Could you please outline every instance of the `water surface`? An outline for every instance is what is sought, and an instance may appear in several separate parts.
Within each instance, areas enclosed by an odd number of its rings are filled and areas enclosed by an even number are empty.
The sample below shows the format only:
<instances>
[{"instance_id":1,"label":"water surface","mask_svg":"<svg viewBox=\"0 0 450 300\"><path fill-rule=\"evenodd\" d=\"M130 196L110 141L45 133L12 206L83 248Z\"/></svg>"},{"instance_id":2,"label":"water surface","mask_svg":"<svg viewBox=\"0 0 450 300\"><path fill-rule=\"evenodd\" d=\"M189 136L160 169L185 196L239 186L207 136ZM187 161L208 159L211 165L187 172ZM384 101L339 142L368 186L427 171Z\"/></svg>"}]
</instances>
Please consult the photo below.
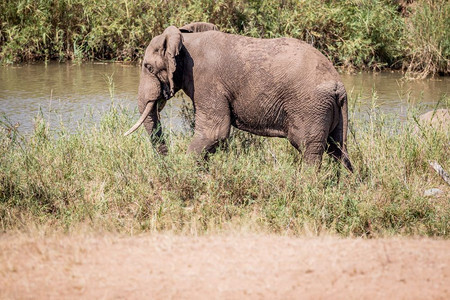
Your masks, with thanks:
<instances>
[{"instance_id":1,"label":"water surface","mask_svg":"<svg viewBox=\"0 0 450 300\"><path fill-rule=\"evenodd\" d=\"M68 63L52 63L46 64L41 63L17 66L0 66L0 113L14 124L19 123L19 130L23 132L30 132L33 127L33 120L41 110L53 127L63 123L65 127L72 129L76 128L79 121L87 114L92 114L94 122L99 120L102 114L110 107L112 102L133 109L137 106L137 92L139 81L139 67L132 65L108 63L88 63L79 65ZM377 95L377 105L381 110L395 114L402 118L406 115L409 101L420 103L430 107L436 104L445 94L450 95L450 77L445 77L416 81L403 81L401 73L364 73L353 75L343 74L342 78L348 92L352 98L358 97L358 114L364 116L366 108L372 106L373 92ZM163 125L176 130L181 128L181 120L179 114L181 99L172 99L163 111Z\"/></svg>"}]
</instances>

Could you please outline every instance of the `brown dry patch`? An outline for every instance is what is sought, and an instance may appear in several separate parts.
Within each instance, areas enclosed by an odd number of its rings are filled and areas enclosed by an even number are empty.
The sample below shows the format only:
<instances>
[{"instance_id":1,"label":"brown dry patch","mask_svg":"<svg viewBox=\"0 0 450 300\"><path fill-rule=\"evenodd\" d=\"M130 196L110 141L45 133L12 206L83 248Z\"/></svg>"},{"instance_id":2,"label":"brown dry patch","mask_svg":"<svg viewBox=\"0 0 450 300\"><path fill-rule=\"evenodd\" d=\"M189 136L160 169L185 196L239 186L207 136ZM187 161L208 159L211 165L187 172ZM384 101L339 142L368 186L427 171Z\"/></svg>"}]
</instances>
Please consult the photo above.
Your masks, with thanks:
<instances>
[{"instance_id":1,"label":"brown dry patch","mask_svg":"<svg viewBox=\"0 0 450 300\"><path fill-rule=\"evenodd\" d=\"M276 299L309 298L450 299L450 241L426 239L378 239L374 240L327 238L299 238L268 236L216 236L194 237L162 235L131 237L105 236L99 237L65 236L61 237L33 238L16 235L2 235L0 239L0 299L60 299L65 298L104 299L162 299L259 298Z\"/></svg>"}]
</instances>

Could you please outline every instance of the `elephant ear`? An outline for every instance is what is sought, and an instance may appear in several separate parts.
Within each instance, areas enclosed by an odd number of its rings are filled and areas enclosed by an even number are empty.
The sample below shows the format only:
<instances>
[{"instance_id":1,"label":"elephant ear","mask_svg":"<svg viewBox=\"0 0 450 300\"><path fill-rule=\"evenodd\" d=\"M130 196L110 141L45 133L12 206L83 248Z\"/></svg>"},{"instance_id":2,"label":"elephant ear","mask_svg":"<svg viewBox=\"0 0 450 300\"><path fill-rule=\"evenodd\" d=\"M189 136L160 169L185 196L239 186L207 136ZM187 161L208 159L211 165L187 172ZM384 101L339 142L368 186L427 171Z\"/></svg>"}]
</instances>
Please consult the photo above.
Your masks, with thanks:
<instances>
[{"instance_id":1,"label":"elephant ear","mask_svg":"<svg viewBox=\"0 0 450 300\"><path fill-rule=\"evenodd\" d=\"M170 26L163 32L164 40L163 51L164 49L164 55L166 59L168 64L167 68L169 84L170 88L170 97L174 95L174 88L175 90L173 78L177 65L176 62L176 56L178 56L183 45L183 38L181 32L174 26Z\"/></svg>"},{"instance_id":2,"label":"elephant ear","mask_svg":"<svg viewBox=\"0 0 450 300\"><path fill-rule=\"evenodd\" d=\"M203 22L195 22L186 25L178 29L182 32L185 33L205 32L206 31L219 31L218 27L215 25L211 23Z\"/></svg>"}]
</instances>

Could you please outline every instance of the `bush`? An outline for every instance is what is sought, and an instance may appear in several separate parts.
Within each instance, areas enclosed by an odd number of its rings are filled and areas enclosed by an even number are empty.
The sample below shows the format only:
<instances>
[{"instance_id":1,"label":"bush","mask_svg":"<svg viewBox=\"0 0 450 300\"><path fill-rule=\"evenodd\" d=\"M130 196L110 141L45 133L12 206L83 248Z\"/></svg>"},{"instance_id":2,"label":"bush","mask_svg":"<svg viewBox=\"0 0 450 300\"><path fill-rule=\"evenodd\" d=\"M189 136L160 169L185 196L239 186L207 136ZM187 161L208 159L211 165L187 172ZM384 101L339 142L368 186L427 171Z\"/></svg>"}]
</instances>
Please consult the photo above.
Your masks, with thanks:
<instances>
[{"instance_id":1,"label":"bush","mask_svg":"<svg viewBox=\"0 0 450 300\"><path fill-rule=\"evenodd\" d=\"M419 78L424 78L430 74L434 75L438 73L443 74L450 74L450 3L446 1L425 0L417 3L417 7L415 8L415 12L406 23L408 29L406 32L407 58L405 65L409 76Z\"/></svg>"},{"instance_id":2,"label":"bush","mask_svg":"<svg viewBox=\"0 0 450 300\"><path fill-rule=\"evenodd\" d=\"M151 38L160 33L169 25L181 26L194 21L205 21L215 23L223 31L257 37L271 38L285 36L299 38L313 44L336 64L349 69L360 69L405 68L412 74L420 73L422 77L429 74L449 74L449 2L432 0L418 1L407 7L411 13L402 15L394 1L388 0L299 1L289 0L280 1L226 0L215 1L207 0L172 1L148 0L141 1L125 0L121 1L107 0L88 1L84 0L33 1L25 0L14 0L0 2L0 60L5 63L53 59L63 60L70 59L78 61L95 59L106 60L137 61Z\"/></svg>"}]
</instances>

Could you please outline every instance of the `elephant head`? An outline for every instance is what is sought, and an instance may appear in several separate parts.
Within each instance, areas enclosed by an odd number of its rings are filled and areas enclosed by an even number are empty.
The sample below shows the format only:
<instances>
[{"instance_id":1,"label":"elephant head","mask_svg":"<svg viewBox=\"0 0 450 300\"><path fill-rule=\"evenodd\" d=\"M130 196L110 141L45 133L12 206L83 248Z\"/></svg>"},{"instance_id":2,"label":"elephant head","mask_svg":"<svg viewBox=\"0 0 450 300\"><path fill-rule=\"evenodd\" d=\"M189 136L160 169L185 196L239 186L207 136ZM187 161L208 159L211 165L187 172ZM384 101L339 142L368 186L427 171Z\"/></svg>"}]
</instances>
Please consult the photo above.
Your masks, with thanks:
<instances>
[{"instance_id":1,"label":"elephant head","mask_svg":"<svg viewBox=\"0 0 450 300\"><path fill-rule=\"evenodd\" d=\"M180 31L184 33L193 33L209 31L219 31L218 27L214 24L205 22L194 22L192 23L191 23L179 28Z\"/></svg>"},{"instance_id":2,"label":"elephant head","mask_svg":"<svg viewBox=\"0 0 450 300\"><path fill-rule=\"evenodd\" d=\"M183 38L179 29L174 26L170 26L160 35L153 38L146 50L142 64L138 95L138 107L141 114L140 118L134 126L124 134L125 136L132 133L143 124L151 136L156 126L156 136L160 137L162 133L160 127L159 112L163 107L168 99L173 96L180 87L175 84L174 77L177 67L177 62L176 57L178 56L183 45Z\"/></svg>"}]
</instances>

